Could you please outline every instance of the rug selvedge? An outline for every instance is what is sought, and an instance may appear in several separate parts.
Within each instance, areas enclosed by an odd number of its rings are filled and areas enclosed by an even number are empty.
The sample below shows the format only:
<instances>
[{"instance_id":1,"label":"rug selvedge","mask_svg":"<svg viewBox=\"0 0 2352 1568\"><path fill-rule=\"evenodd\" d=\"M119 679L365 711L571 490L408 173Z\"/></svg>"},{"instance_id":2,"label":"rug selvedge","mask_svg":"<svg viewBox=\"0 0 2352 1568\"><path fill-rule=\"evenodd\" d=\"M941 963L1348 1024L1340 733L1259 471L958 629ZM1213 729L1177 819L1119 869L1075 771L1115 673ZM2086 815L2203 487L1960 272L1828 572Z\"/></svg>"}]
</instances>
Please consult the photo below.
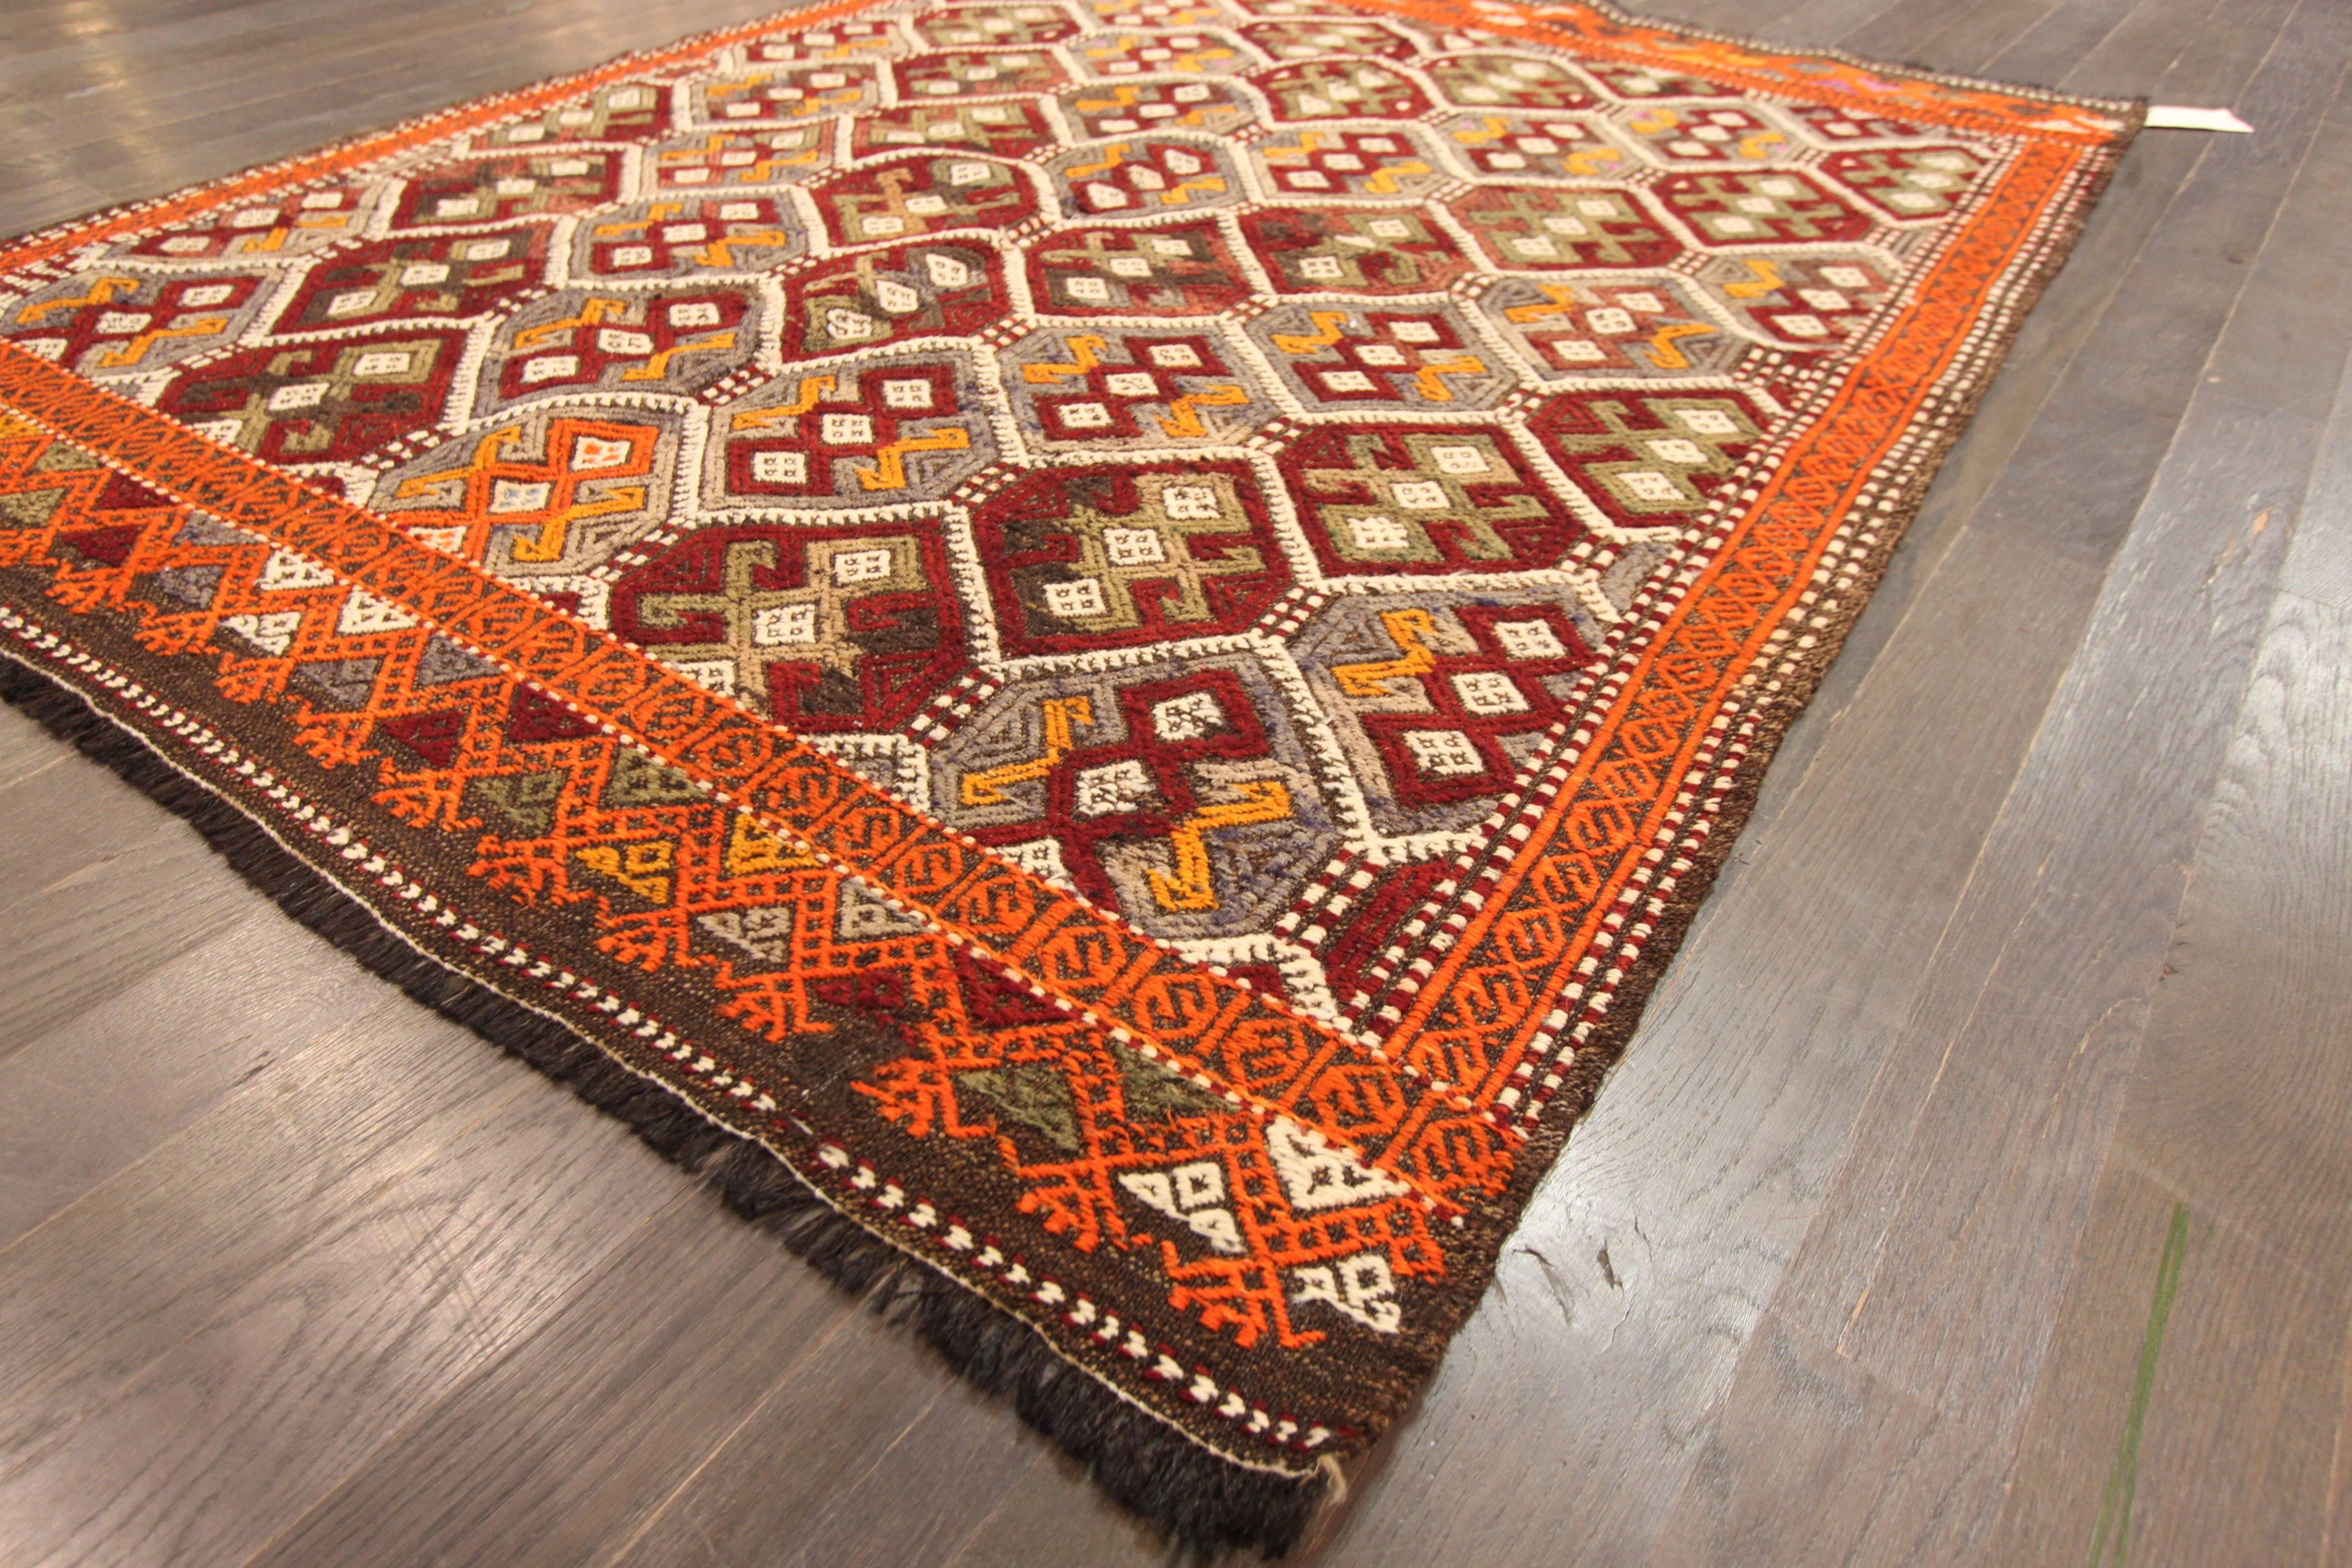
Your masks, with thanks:
<instances>
[{"instance_id":1,"label":"rug selvedge","mask_svg":"<svg viewBox=\"0 0 2352 1568\"><path fill-rule=\"evenodd\" d=\"M11 657L73 689L272 833L434 961L555 1017L783 1162L842 1213L1034 1328L1071 1363L1236 1467L1301 1478L1373 1442L1427 1376L1690 911L1771 747L1854 616L1934 468L2128 134L2131 110L1758 48L1570 5L1041 4L827 8L712 36L15 245L0 267L0 623Z\"/></svg>"}]
</instances>

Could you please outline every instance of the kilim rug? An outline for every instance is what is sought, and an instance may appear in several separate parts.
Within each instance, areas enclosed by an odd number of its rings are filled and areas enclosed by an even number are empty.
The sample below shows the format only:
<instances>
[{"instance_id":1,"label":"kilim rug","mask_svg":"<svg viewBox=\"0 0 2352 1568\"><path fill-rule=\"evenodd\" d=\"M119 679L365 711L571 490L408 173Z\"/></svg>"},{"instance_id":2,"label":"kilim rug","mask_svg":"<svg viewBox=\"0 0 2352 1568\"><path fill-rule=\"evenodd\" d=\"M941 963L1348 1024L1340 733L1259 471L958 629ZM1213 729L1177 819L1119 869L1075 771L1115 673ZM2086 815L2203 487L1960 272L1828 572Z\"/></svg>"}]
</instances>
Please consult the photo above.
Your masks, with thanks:
<instances>
[{"instance_id":1,"label":"kilim rug","mask_svg":"<svg viewBox=\"0 0 2352 1568\"><path fill-rule=\"evenodd\" d=\"M1198 1542L1284 1546L1427 1379L1707 886L1772 750L1858 612L1925 487L2138 121L2138 110L1667 30L1595 5L1454 0L892 0L818 6L640 56L0 248L0 651L9 692L193 818L257 881L383 973L578 1086L836 1274L879 1294L1137 1508Z\"/></svg>"}]
</instances>

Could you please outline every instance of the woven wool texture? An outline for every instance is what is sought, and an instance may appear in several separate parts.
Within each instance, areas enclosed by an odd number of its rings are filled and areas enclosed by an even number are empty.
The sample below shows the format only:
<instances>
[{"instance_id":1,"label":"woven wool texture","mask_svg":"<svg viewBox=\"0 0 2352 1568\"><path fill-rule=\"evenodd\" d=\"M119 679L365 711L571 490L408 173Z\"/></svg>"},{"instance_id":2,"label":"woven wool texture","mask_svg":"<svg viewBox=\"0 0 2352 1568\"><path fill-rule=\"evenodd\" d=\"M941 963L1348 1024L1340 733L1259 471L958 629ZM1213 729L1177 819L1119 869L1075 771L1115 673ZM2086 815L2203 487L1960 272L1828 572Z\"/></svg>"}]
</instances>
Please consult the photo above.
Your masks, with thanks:
<instances>
[{"instance_id":1,"label":"woven wool texture","mask_svg":"<svg viewBox=\"0 0 2352 1568\"><path fill-rule=\"evenodd\" d=\"M237 832L245 863L356 910L354 945L442 977L477 1010L593 1046L562 1070L687 1159L721 1145L776 1173L843 1272L914 1280L934 1337L1087 1458L1118 1493L1199 1541L1280 1544L1427 1379L1706 886L1770 750L1853 619L1933 470L2130 134L2137 110L1637 25L1606 8L1392 0L1024 0L1022 4L831 5L697 39L0 249L0 648L36 699Z\"/></svg>"}]
</instances>

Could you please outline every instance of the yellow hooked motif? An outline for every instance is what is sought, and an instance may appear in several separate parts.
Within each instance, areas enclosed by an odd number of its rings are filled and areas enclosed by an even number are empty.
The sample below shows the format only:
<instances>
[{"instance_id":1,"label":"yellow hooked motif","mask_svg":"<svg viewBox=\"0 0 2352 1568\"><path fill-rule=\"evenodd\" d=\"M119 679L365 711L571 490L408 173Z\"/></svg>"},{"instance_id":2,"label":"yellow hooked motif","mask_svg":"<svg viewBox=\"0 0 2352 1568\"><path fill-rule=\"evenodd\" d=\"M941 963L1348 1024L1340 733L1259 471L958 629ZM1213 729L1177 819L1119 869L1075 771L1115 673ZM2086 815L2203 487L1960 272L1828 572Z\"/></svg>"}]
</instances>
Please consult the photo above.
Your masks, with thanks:
<instances>
[{"instance_id":1,"label":"yellow hooked motif","mask_svg":"<svg viewBox=\"0 0 2352 1568\"><path fill-rule=\"evenodd\" d=\"M1485 374L1489 370L1484 362L1473 356L1458 355L1451 359L1424 365L1414 372L1414 384L1423 397L1429 402L1449 402L1454 400L1453 391L1440 379L1446 375L1473 375Z\"/></svg>"},{"instance_id":2,"label":"yellow hooked motif","mask_svg":"<svg viewBox=\"0 0 2352 1568\"><path fill-rule=\"evenodd\" d=\"M775 153L741 167L738 173L743 184L769 183L776 168L815 164L820 159L819 150L814 146L788 154ZM717 156L727 151L728 132L712 132L702 147L665 152L659 156L662 163L694 163Z\"/></svg>"},{"instance_id":3,"label":"yellow hooked motif","mask_svg":"<svg viewBox=\"0 0 2352 1568\"><path fill-rule=\"evenodd\" d=\"M1349 312L1343 311L1309 311L1309 319L1316 331L1312 335L1292 334L1274 334L1271 340L1276 348L1287 355L1304 355L1333 345L1341 341Z\"/></svg>"},{"instance_id":4,"label":"yellow hooked motif","mask_svg":"<svg viewBox=\"0 0 2352 1568\"><path fill-rule=\"evenodd\" d=\"M789 247L792 236L781 229L765 229L740 235L722 235L681 253L699 267L725 268L735 266L735 248L780 248ZM649 207L646 218L596 226L592 232L595 238L606 239L633 235L643 237L656 225L683 215L687 210L685 203L663 202ZM891 171L879 177L886 185L890 184ZM901 175L898 184L905 183L906 176Z\"/></svg>"},{"instance_id":5,"label":"yellow hooked motif","mask_svg":"<svg viewBox=\"0 0 2352 1568\"><path fill-rule=\"evenodd\" d=\"M1202 807L1171 831L1169 841L1176 858L1174 875L1152 868L1147 878L1154 898L1161 908L1173 911L1203 911L1217 909L1204 834L1213 829L1285 820L1292 815L1292 801L1284 784L1270 780L1240 782L1234 787L1241 799Z\"/></svg>"},{"instance_id":6,"label":"yellow hooked motif","mask_svg":"<svg viewBox=\"0 0 2352 1568\"><path fill-rule=\"evenodd\" d=\"M1399 658L1333 667L1331 672L1344 693L1354 698L1379 699L1392 695L1386 683L1394 679L1419 677L1435 668L1435 657L1426 645L1426 639L1435 635L1434 620L1426 609L1410 608L1382 613L1381 622L1402 653Z\"/></svg>"},{"instance_id":7,"label":"yellow hooked motif","mask_svg":"<svg viewBox=\"0 0 2352 1568\"><path fill-rule=\"evenodd\" d=\"M99 356L97 364L108 368L121 368L140 363L149 347L157 342L174 338L209 336L225 331L230 322L228 317L207 317L183 325L143 332Z\"/></svg>"},{"instance_id":8,"label":"yellow hooked motif","mask_svg":"<svg viewBox=\"0 0 2352 1568\"><path fill-rule=\"evenodd\" d=\"M1249 395L1241 386L1229 384L1212 387L1201 392L1180 396L1169 405L1169 413L1157 420L1163 431L1171 437L1199 439L1207 437L1210 433L1194 411L1200 407L1240 406L1249 403Z\"/></svg>"},{"instance_id":9,"label":"yellow hooked motif","mask_svg":"<svg viewBox=\"0 0 2352 1568\"><path fill-rule=\"evenodd\" d=\"M1045 748L1039 757L964 775L961 788L962 804L974 806L1010 804L1003 791L1005 786L1044 779L1074 747L1074 729L1093 724L1090 700L1083 696L1047 700L1041 706Z\"/></svg>"},{"instance_id":10,"label":"yellow hooked motif","mask_svg":"<svg viewBox=\"0 0 2352 1568\"><path fill-rule=\"evenodd\" d=\"M1103 161L1099 163L1075 166L1066 171L1067 177L1074 181L1082 178L1108 173L1123 163L1129 143L1111 143L1103 150Z\"/></svg>"},{"instance_id":11,"label":"yellow hooked motif","mask_svg":"<svg viewBox=\"0 0 2352 1568\"><path fill-rule=\"evenodd\" d=\"M1433 172L1429 165L1416 159L1393 167L1375 170L1366 181L1365 189L1368 194L1385 195L1402 195L1403 188L1399 183L1399 176L1427 175Z\"/></svg>"},{"instance_id":12,"label":"yellow hooked motif","mask_svg":"<svg viewBox=\"0 0 2352 1568\"><path fill-rule=\"evenodd\" d=\"M877 451L877 468L856 469L861 488L868 491L904 489L906 484L904 459L908 455L928 451L952 451L968 449L970 434L961 426L949 426L930 432L903 437Z\"/></svg>"},{"instance_id":13,"label":"yellow hooked motif","mask_svg":"<svg viewBox=\"0 0 2352 1568\"><path fill-rule=\"evenodd\" d=\"M1664 327L1652 336L1647 347L1654 367L1662 370L1687 369L1691 361L1675 345L1675 340L1685 337L1712 334L1716 329L1698 323L1682 323Z\"/></svg>"},{"instance_id":14,"label":"yellow hooked motif","mask_svg":"<svg viewBox=\"0 0 2352 1568\"><path fill-rule=\"evenodd\" d=\"M647 359L644 364L623 373L623 381L661 380L667 377L668 362L677 355L689 353L731 349L736 343L735 333L730 330L703 337L687 340L657 352Z\"/></svg>"},{"instance_id":15,"label":"yellow hooked motif","mask_svg":"<svg viewBox=\"0 0 2352 1568\"><path fill-rule=\"evenodd\" d=\"M1506 320L1515 324L1523 324L1554 316L1573 314L1578 307L1573 289L1568 286L1549 284L1537 285L1547 297L1546 302L1507 307L1503 313Z\"/></svg>"},{"instance_id":16,"label":"yellow hooked motif","mask_svg":"<svg viewBox=\"0 0 2352 1568\"><path fill-rule=\"evenodd\" d=\"M531 353L562 341L562 335L577 328L595 326L624 318L626 309L625 301L617 299L596 297L586 300L578 314L558 321L536 324L518 331L513 343L518 353Z\"/></svg>"},{"instance_id":17,"label":"yellow hooked motif","mask_svg":"<svg viewBox=\"0 0 2352 1568\"><path fill-rule=\"evenodd\" d=\"M138 279L115 276L105 276L92 280L88 293L79 298L52 300L37 306L27 306L21 310L17 318L19 324L37 323L53 310L69 310L93 305L110 303L137 292Z\"/></svg>"},{"instance_id":18,"label":"yellow hooked motif","mask_svg":"<svg viewBox=\"0 0 2352 1568\"><path fill-rule=\"evenodd\" d=\"M1723 290L1727 296L1737 299L1757 298L1777 291L1784 286L1784 281L1773 262L1768 259L1744 258L1744 263L1753 276L1750 281L1727 285Z\"/></svg>"},{"instance_id":19,"label":"yellow hooked motif","mask_svg":"<svg viewBox=\"0 0 2352 1568\"><path fill-rule=\"evenodd\" d=\"M1106 339L1089 334L1065 339L1066 348L1073 357L1073 363L1033 363L1024 367L1024 380L1031 384L1054 384L1070 377L1081 375L1097 367L1108 347Z\"/></svg>"},{"instance_id":20,"label":"yellow hooked motif","mask_svg":"<svg viewBox=\"0 0 2352 1568\"><path fill-rule=\"evenodd\" d=\"M730 418L730 430L737 433L765 428L783 423L813 409L820 398L832 393L835 385L835 376L826 374L801 378L794 400L789 405L737 413Z\"/></svg>"}]
</instances>

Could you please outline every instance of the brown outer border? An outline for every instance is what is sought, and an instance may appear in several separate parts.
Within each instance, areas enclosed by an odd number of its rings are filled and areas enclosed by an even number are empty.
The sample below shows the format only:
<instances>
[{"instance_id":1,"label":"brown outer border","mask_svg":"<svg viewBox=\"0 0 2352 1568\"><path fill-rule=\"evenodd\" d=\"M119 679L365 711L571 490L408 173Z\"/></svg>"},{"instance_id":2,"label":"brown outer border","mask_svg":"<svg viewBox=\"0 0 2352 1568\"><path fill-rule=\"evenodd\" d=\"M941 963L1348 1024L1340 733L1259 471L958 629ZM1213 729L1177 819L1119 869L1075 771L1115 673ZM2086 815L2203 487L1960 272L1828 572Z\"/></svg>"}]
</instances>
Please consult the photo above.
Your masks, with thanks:
<instances>
[{"instance_id":1,"label":"brown outer border","mask_svg":"<svg viewBox=\"0 0 2352 1568\"><path fill-rule=\"evenodd\" d=\"M2069 209L2042 239L2038 260L2015 277L2015 300L1999 331L1987 335L1973 376L1954 383L1944 399L1929 398L1939 420L1935 439L1906 459L1907 478L1872 528L1877 539L1810 648L1796 656L1779 678L1780 688L1747 710L1755 731L1736 767L1711 770L1732 779L1704 839L1689 853L1690 866L1654 917L1652 933L1615 989L1606 1019L1571 1055L1560 1090L1547 1102L1516 1167L1511 1184L1479 1216L1508 1215L1507 1224L1474 1224L1475 1239L1463 1252L1491 1279L1496 1259L1541 1180L1549 1173L1575 1126L1590 1110L1609 1071L1624 1052L1654 991L1749 819L1778 749L1817 693L1830 668L1864 614L1950 451L1965 434L2033 307L2064 264L2145 117L2145 103L2134 102L2125 131L2078 164Z\"/></svg>"},{"instance_id":2,"label":"brown outer border","mask_svg":"<svg viewBox=\"0 0 2352 1568\"><path fill-rule=\"evenodd\" d=\"M1832 51L1801 52L1758 45L1769 57L1832 59L1888 78L1994 90L2021 100L2117 109L2124 123L2112 138L2099 142L2074 134L2054 137L2081 148L2063 216L2037 236L2035 258L1996 285L2011 294L2000 325L1977 348L1962 380L1932 390L1926 402L1937 417L1933 439L1902 457L1901 485L1870 524L1877 538L1809 649L1780 662L1779 689L1744 712L1754 731L1738 763L1711 770L1731 780L1673 893L1659 904L1643 950L1617 984L1606 1021L1576 1051L1561 1091L1552 1097L1516 1161L1512 1184L1465 1226L1460 1256L1481 1277L1475 1292L1451 1286L1443 1293L1461 1300L1456 1324L1482 1295L1496 1251L1637 1026L1640 1014L1748 816L1773 755L1856 623L1943 460L1979 405L2032 308L2066 257L2143 117L2142 106L2075 99L1866 62ZM105 232L121 232L235 199L257 182L276 187L320 176L416 142L451 134L576 93L606 79L759 34L786 20L806 25L868 8L845 2L707 33L659 50L626 55L601 68L413 121L393 132L355 139L308 157L268 164L171 196L37 233L0 252L0 268L47 259ZM1747 46L1745 41L1695 28L1662 28L1599 5L1574 7L1652 32ZM1360 10L1409 14L1441 8L1418 0L1347 0ZM2034 130L1979 121L1970 127L2003 136L2033 136ZM1759 92L1801 99L1817 94L1755 82ZM1705 61L1660 61L1662 68L1705 75ZM1222 1445L1188 1432L1208 1450L1222 1454ZM1840 519L1829 537L1848 533L1850 520ZM1538 36L1529 41L1570 47Z\"/></svg>"}]
</instances>

